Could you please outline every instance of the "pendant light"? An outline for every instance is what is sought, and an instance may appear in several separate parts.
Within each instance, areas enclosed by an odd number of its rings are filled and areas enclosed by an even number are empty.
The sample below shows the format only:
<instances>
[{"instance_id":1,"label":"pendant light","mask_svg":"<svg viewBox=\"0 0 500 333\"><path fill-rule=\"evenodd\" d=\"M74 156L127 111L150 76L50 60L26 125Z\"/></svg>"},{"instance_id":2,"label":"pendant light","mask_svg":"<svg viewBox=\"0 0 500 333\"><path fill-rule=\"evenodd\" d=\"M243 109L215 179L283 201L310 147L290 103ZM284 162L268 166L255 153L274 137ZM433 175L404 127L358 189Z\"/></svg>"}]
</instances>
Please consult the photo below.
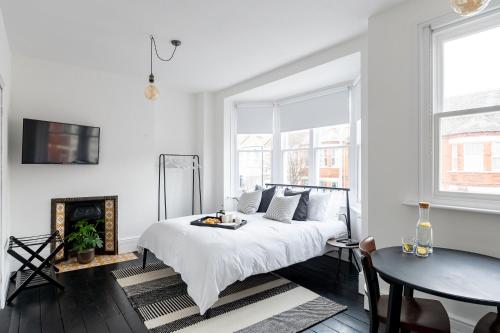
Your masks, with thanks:
<instances>
[{"instance_id":1,"label":"pendant light","mask_svg":"<svg viewBox=\"0 0 500 333\"><path fill-rule=\"evenodd\" d=\"M177 40L171 40L171 44L174 46L174 50L169 58L165 59L159 56L155 40L153 34L150 37L150 68L149 83L145 90L145 97L150 100L156 100L159 96L159 92L158 88L154 85L153 64L153 46L155 51L156 57L160 60L166 62L172 60L175 54L177 47L181 45L181 41Z\"/></svg>"},{"instance_id":2,"label":"pendant light","mask_svg":"<svg viewBox=\"0 0 500 333\"><path fill-rule=\"evenodd\" d=\"M491 0L450 0L452 7L454 11L462 16L471 16L480 12L487 7Z\"/></svg>"}]
</instances>

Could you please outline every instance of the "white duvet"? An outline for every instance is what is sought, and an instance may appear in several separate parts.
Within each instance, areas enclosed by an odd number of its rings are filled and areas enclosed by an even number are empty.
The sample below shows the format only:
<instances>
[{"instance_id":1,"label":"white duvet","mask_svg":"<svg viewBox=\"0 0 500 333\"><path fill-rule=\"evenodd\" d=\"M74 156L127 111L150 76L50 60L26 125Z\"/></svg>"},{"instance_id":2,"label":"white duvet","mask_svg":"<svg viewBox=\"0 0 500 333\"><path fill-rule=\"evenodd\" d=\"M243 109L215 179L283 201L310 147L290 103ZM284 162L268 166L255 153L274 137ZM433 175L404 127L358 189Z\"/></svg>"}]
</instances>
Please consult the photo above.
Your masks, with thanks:
<instances>
[{"instance_id":1,"label":"white duvet","mask_svg":"<svg viewBox=\"0 0 500 333\"><path fill-rule=\"evenodd\" d=\"M202 315L218 300L219 293L232 283L256 274L270 272L321 255L325 252L327 239L344 236L346 232L345 223L338 221L330 221L318 222L314 221L283 223L263 218L263 214L246 215L234 212L249 222L238 230L226 230L219 228L193 226L189 223L201 216L190 216L172 219L153 224L141 236L138 243L139 247L149 249L159 259L179 273L186 284L188 293L198 306Z\"/></svg>"}]
</instances>

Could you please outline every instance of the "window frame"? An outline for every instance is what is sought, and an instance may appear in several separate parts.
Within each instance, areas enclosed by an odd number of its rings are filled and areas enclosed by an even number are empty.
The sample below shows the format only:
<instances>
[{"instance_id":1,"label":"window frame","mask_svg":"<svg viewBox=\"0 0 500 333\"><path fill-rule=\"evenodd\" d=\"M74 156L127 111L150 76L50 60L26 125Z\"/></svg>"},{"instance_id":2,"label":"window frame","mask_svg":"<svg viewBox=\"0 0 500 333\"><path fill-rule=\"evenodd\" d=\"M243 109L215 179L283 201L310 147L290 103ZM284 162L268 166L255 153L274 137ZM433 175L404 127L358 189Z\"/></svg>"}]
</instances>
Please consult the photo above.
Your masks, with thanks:
<instances>
[{"instance_id":1,"label":"window frame","mask_svg":"<svg viewBox=\"0 0 500 333\"><path fill-rule=\"evenodd\" d=\"M435 205L463 208L476 209L498 210L498 202L500 195L494 194L441 191L440 186L441 164L440 160L441 154L440 125L442 119L459 116L500 111L500 105L452 111L439 112L443 105L443 66L439 67L438 64L442 64L442 46L444 41L477 33L500 25L500 7L495 6L481 14L470 18L458 18L454 15L439 18L419 25L419 146L419 199L431 201Z\"/></svg>"}]
</instances>

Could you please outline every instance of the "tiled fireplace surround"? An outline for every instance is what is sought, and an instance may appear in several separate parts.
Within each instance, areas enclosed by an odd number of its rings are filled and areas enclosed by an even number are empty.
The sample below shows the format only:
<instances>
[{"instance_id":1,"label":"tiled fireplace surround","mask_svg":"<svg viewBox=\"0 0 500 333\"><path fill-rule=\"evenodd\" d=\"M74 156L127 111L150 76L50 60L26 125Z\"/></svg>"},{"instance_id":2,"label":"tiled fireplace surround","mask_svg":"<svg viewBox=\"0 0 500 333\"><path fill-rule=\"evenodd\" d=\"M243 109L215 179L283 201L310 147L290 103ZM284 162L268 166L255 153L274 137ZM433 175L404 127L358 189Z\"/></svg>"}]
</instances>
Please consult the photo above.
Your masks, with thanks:
<instances>
[{"instance_id":1,"label":"tiled fireplace surround","mask_svg":"<svg viewBox=\"0 0 500 333\"><path fill-rule=\"evenodd\" d=\"M117 229L118 215L117 217L118 207L118 196L102 196L98 197L57 198L51 200L51 232L58 230L65 239L71 231L71 224L76 222L75 219L87 217L90 223L94 222L98 218L104 219L104 225L99 226L100 235L103 239L104 244L102 249L96 249L96 254L118 254ZM69 246L65 245L64 249L56 255L56 261L59 262L68 259L69 253ZM81 216L87 214L90 216Z\"/></svg>"}]
</instances>

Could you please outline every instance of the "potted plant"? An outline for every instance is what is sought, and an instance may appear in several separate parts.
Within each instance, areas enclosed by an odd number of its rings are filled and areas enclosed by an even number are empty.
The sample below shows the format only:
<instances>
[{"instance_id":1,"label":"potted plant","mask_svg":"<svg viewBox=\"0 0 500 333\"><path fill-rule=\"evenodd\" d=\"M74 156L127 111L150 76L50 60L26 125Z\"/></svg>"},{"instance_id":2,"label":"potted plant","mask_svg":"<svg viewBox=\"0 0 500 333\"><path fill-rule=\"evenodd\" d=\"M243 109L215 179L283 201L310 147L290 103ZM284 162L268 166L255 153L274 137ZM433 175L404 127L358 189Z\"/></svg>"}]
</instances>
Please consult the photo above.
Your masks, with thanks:
<instances>
[{"instance_id":1,"label":"potted plant","mask_svg":"<svg viewBox=\"0 0 500 333\"><path fill-rule=\"evenodd\" d=\"M95 257L95 248L102 248L103 242L98 233L95 227L97 224L102 222L102 220L98 220L96 224L89 224L87 220L79 220L75 225L76 230L67 236L67 240L73 247L73 249L77 251L77 259L80 264L85 264L89 263L93 261Z\"/></svg>"}]
</instances>

